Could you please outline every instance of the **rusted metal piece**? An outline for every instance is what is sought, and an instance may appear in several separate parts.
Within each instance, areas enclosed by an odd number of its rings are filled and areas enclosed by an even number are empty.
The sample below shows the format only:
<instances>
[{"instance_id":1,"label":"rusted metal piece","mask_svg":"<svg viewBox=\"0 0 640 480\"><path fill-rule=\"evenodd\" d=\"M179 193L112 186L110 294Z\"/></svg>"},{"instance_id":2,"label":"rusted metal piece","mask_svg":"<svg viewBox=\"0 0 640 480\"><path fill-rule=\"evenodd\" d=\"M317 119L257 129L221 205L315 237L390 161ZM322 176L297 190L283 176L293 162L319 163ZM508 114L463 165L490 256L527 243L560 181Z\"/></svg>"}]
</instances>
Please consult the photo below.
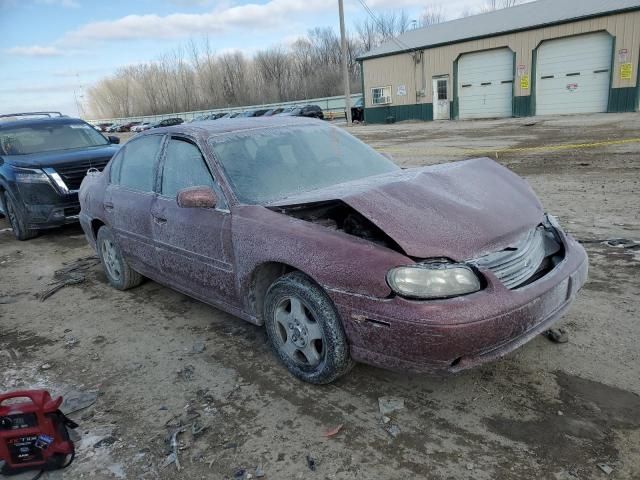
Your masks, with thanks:
<instances>
[{"instance_id":1,"label":"rusted metal piece","mask_svg":"<svg viewBox=\"0 0 640 480\"><path fill-rule=\"evenodd\" d=\"M393 293L385 278L390 269L435 257L463 263L518 245L524 236L546 222L541 204L526 181L490 159L477 159L431 167L402 170L316 190L262 205L239 203L210 145L231 135L256 135L268 130L311 125L320 126L320 121L271 117L190 124L154 130L153 134L178 135L198 145L219 185L225 208L180 208L175 200L155 194L140 195L109 185L110 165L99 175L86 177L80 192L82 208L80 220L89 242L95 247L95 235L101 224L111 227L129 264L141 274L259 325L263 323L261 302L270 284L285 273L296 269L306 274L327 292L341 317L354 360L387 368L427 372L453 373L505 355L547 329L566 311L587 278L588 261L584 249L558 227L557 239L562 251L541 277L523 287L507 288L491 269L479 264L472 266L482 279L481 291L454 298L424 301L409 300ZM167 219L163 226L153 221L156 217Z\"/></svg>"}]
</instances>

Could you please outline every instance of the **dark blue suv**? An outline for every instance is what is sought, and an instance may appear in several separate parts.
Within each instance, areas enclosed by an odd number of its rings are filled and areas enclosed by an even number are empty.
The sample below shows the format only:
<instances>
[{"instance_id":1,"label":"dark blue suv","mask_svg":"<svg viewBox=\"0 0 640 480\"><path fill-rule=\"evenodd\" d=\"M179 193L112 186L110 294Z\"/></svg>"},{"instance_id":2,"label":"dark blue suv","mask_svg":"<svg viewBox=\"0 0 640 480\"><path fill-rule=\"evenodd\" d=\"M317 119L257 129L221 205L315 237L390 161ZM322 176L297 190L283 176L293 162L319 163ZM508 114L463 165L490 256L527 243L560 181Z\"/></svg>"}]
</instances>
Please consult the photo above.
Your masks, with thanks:
<instances>
[{"instance_id":1,"label":"dark blue suv","mask_svg":"<svg viewBox=\"0 0 640 480\"><path fill-rule=\"evenodd\" d=\"M17 240L25 240L36 236L39 230L55 227L78 221L80 207L77 192L86 173L90 168L102 170L117 150L118 137L105 137L90 125L82 120L64 116L57 112L33 112L0 115L0 209L8 218Z\"/></svg>"}]
</instances>

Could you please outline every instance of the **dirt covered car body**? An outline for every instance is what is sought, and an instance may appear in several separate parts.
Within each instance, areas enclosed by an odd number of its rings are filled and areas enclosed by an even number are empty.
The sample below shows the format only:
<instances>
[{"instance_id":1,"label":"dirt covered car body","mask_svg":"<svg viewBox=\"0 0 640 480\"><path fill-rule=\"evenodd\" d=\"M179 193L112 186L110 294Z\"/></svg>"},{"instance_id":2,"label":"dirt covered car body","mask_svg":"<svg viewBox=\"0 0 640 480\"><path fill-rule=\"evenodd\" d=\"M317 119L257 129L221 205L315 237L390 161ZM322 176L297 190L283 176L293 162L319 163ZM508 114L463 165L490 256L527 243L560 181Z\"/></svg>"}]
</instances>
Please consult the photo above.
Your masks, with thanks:
<instances>
[{"instance_id":1,"label":"dirt covered car body","mask_svg":"<svg viewBox=\"0 0 640 480\"><path fill-rule=\"evenodd\" d=\"M294 374L307 381L323 384L345 373L353 360L390 368L434 372L454 372L506 354L549 327L567 308L587 277L586 252L544 210L526 182L490 159L476 159L444 165L403 170L345 132L317 121L277 117L185 125L148 132L129 142L102 173L86 177L81 189L81 223L88 239L101 256L110 282L119 289L135 285L141 274L258 324L265 324L276 353Z\"/></svg>"}]
</instances>

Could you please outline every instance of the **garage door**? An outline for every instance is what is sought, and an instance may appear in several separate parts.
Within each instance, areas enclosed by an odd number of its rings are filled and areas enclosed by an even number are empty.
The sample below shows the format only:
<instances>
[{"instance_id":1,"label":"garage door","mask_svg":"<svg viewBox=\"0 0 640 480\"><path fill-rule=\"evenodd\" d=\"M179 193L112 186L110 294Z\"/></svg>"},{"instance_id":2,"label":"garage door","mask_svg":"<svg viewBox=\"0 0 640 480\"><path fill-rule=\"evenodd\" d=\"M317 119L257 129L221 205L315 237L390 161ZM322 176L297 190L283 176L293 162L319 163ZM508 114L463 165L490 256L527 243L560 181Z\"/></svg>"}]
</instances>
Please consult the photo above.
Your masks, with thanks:
<instances>
[{"instance_id":1,"label":"garage door","mask_svg":"<svg viewBox=\"0 0 640 480\"><path fill-rule=\"evenodd\" d=\"M538 48L536 68L536 114L560 114L602 112L607 110L609 91L612 48L612 37L606 33L596 33L545 42Z\"/></svg>"},{"instance_id":2,"label":"garage door","mask_svg":"<svg viewBox=\"0 0 640 480\"><path fill-rule=\"evenodd\" d=\"M489 118L508 117L512 116L513 78L513 53L508 48L467 54L460 57L458 64L458 82L459 118Z\"/></svg>"}]
</instances>

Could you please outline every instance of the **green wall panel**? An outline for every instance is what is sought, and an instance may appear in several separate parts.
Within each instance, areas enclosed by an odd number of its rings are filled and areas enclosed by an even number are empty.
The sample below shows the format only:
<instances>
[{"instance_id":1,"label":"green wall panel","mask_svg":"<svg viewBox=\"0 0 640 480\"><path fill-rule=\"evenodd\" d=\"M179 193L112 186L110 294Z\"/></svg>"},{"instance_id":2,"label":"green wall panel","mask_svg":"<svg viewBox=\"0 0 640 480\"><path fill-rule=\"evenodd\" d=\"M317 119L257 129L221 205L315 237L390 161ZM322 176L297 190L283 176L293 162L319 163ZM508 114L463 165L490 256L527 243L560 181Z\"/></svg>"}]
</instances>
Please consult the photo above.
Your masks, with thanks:
<instances>
[{"instance_id":1,"label":"green wall panel","mask_svg":"<svg viewBox=\"0 0 640 480\"><path fill-rule=\"evenodd\" d=\"M419 120L428 121L433 120L433 106L429 103L419 104L365 108L364 113L366 123L387 123L391 121L398 122L408 120Z\"/></svg>"},{"instance_id":2,"label":"green wall panel","mask_svg":"<svg viewBox=\"0 0 640 480\"><path fill-rule=\"evenodd\" d=\"M612 88L610 91L608 106L608 112L614 113L617 112L632 112L636 111L638 103L638 88L634 87L630 87L626 88Z\"/></svg>"},{"instance_id":3,"label":"green wall panel","mask_svg":"<svg viewBox=\"0 0 640 480\"><path fill-rule=\"evenodd\" d=\"M533 108L533 101L531 96L515 96L513 99L513 117L523 117L532 116Z\"/></svg>"}]
</instances>

